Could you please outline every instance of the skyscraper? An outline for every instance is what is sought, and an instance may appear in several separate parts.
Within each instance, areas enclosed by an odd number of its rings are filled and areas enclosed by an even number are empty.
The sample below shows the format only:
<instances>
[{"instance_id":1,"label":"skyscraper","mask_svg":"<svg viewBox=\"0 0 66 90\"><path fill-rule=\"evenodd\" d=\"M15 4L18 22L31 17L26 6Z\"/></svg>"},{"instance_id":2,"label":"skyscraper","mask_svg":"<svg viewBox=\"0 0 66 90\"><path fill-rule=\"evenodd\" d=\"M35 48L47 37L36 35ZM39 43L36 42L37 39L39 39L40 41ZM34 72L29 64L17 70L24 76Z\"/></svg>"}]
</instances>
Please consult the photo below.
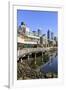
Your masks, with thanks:
<instances>
[{"instance_id":1,"label":"skyscraper","mask_svg":"<svg viewBox=\"0 0 66 90\"><path fill-rule=\"evenodd\" d=\"M41 34L41 30L39 29L37 31L39 37Z\"/></svg>"},{"instance_id":2,"label":"skyscraper","mask_svg":"<svg viewBox=\"0 0 66 90\"><path fill-rule=\"evenodd\" d=\"M47 39L50 40L50 30L48 28L47 35Z\"/></svg>"},{"instance_id":3,"label":"skyscraper","mask_svg":"<svg viewBox=\"0 0 66 90\"><path fill-rule=\"evenodd\" d=\"M51 40L55 39L54 38L53 36L53 32L51 32Z\"/></svg>"}]
</instances>

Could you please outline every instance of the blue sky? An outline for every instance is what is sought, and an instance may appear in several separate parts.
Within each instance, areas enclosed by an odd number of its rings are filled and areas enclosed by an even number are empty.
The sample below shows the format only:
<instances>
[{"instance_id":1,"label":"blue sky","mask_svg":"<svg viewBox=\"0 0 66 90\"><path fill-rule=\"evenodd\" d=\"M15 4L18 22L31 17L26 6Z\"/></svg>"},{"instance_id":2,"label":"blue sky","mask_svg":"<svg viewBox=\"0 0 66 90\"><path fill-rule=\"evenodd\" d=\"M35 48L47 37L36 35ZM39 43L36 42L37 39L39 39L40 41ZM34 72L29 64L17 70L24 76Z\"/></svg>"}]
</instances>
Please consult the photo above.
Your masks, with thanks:
<instances>
[{"instance_id":1,"label":"blue sky","mask_svg":"<svg viewBox=\"0 0 66 90\"><path fill-rule=\"evenodd\" d=\"M17 25L19 26L20 25L22 21L26 23L26 24L30 29L30 31L34 31L33 30L37 31L38 27L39 29L40 27L42 34L46 34L48 29L53 32L55 33L53 34L57 36L58 30L58 13L53 11L42 11L28 10L17 10Z\"/></svg>"}]
</instances>

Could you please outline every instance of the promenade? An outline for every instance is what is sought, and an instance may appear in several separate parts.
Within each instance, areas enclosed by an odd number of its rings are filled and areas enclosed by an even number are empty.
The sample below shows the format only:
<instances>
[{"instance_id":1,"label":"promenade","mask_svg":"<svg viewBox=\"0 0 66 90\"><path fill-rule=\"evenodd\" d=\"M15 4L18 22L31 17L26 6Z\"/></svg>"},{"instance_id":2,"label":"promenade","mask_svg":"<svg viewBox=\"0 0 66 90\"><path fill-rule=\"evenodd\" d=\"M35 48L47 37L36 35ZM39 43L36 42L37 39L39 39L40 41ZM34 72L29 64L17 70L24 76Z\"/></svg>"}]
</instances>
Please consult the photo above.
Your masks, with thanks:
<instances>
[{"instance_id":1,"label":"promenade","mask_svg":"<svg viewBox=\"0 0 66 90\"><path fill-rule=\"evenodd\" d=\"M17 53L17 57L18 59L16 60L19 60L19 58L25 56L23 55L28 55L32 53L35 53L42 52L43 55L43 52L47 51L47 52L53 49L57 49L57 47L51 47L41 48L37 47L39 48L23 48L22 50L18 50Z\"/></svg>"}]
</instances>

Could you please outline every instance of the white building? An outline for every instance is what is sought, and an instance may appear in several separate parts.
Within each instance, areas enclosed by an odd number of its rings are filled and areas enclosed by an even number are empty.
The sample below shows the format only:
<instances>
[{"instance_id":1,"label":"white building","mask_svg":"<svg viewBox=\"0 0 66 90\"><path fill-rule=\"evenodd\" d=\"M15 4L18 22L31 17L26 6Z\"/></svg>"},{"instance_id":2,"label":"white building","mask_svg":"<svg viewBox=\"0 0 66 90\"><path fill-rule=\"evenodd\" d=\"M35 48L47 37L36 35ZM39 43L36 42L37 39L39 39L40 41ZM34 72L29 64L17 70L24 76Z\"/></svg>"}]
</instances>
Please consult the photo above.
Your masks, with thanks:
<instances>
[{"instance_id":1,"label":"white building","mask_svg":"<svg viewBox=\"0 0 66 90\"><path fill-rule=\"evenodd\" d=\"M36 34L35 36L32 32L31 33L29 27L27 27L24 23L24 25L20 25L22 26L18 28L18 36L17 40L18 44L24 44L22 45L27 44L28 46L28 44L32 45L36 45L40 43L40 36L39 38Z\"/></svg>"},{"instance_id":2,"label":"white building","mask_svg":"<svg viewBox=\"0 0 66 90\"><path fill-rule=\"evenodd\" d=\"M46 47L47 47L48 43L48 39L47 39L46 35L42 35L40 38L40 44L41 44Z\"/></svg>"}]
</instances>

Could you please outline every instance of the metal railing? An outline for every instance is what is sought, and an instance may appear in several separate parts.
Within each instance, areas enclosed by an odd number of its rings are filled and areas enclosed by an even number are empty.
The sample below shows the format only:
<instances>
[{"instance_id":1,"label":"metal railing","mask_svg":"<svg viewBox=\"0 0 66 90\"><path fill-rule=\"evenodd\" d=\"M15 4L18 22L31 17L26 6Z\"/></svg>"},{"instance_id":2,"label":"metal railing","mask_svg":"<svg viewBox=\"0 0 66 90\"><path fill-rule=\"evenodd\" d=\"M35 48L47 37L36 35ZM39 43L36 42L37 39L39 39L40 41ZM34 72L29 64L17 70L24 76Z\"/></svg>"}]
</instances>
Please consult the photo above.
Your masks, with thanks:
<instances>
[{"instance_id":1,"label":"metal railing","mask_svg":"<svg viewBox=\"0 0 66 90\"><path fill-rule=\"evenodd\" d=\"M18 50L17 53L18 57L19 57L26 54L32 53L36 52L34 53L38 52L42 52L47 51L53 48L54 47L49 47L45 48L23 48L22 50Z\"/></svg>"}]
</instances>

